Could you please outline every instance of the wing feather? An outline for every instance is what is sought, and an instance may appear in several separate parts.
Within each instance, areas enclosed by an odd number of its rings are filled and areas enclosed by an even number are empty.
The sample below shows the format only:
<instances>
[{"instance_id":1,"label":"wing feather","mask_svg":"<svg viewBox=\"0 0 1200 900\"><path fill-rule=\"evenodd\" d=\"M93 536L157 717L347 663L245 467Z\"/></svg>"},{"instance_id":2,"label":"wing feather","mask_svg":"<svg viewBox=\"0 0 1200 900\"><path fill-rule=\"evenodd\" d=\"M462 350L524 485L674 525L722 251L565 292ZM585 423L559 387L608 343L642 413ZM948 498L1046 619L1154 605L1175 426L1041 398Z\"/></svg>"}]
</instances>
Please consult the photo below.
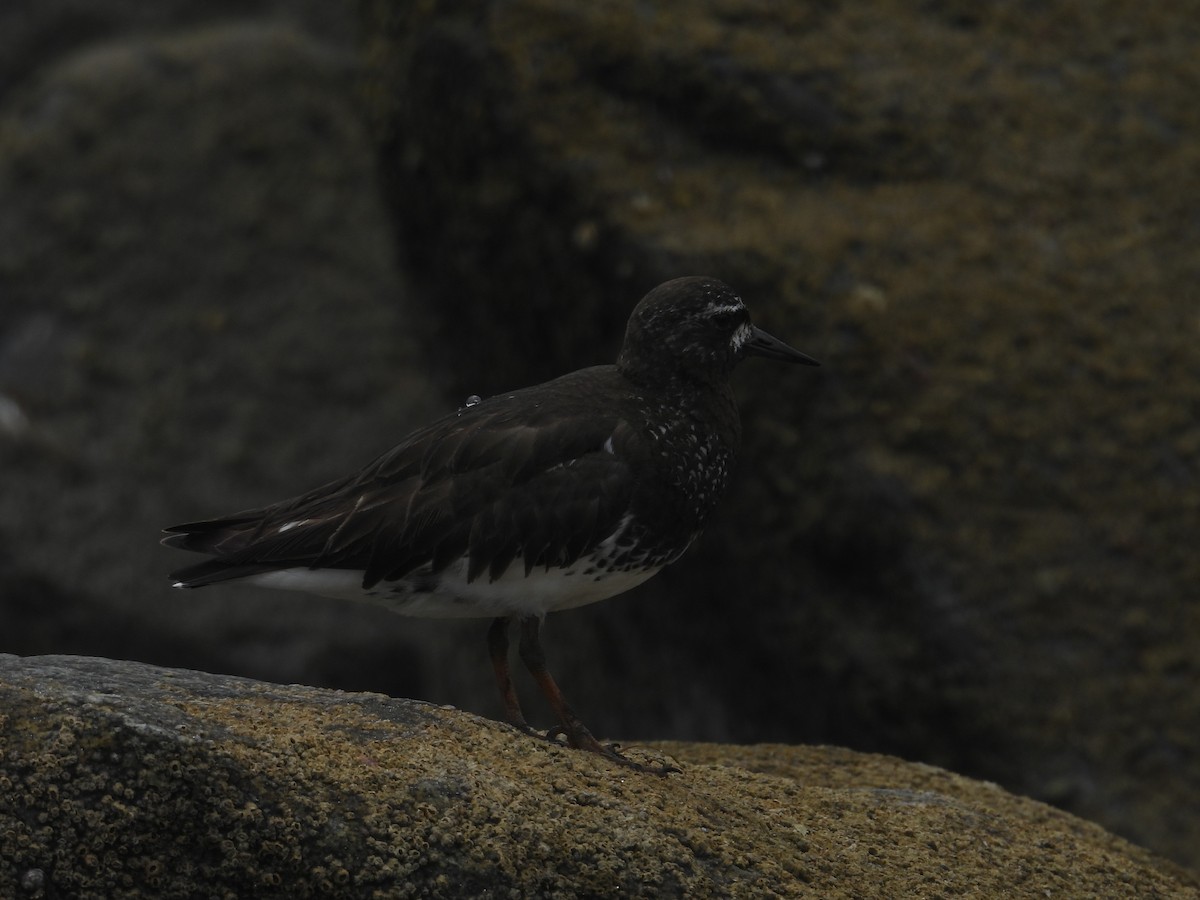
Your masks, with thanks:
<instances>
[{"instance_id":1,"label":"wing feather","mask_svg":"<svg viewBox=\"0 0 1200 900\"><path fill-rule=\"evenodd\" d=\"M498 578L520 557L527 575L534 567L570 564L614 531L628 510L636 486L629 460L641 451L636 428L565 389L559 399L552 391L544 401L531 405L521 392L472 406L418 431L353 476L323 486L291 500L227 517L168 528L167 545L213 554L217 558L174 574L185 583L189 572L203 570L204 583L220 580L215 565L223 562L231 573L303 566L363 569L365 587L402 577L425 565L436 572L468 553L468 578Z\"/></svg>"}]
</instances>

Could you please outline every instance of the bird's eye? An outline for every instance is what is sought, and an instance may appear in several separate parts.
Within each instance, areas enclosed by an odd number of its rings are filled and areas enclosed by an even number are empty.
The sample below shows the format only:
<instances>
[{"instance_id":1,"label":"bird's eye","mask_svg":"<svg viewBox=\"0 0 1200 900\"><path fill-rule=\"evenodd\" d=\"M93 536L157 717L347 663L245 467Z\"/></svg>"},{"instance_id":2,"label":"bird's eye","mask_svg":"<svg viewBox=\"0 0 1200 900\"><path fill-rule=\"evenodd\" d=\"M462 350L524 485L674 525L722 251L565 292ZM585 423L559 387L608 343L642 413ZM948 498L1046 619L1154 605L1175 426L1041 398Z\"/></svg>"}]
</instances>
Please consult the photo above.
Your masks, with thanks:
<instances>
[{"instance_id":1,"label":"bird's eye","mask_svg":"<svg viewBox=\"0 0 1200 900\"><path fill-rule=\"evenodd\" d=\"M739 322L743 314L742 310L734 309L729 309L716 312L712 317L712 321L717 325L723 328L729 328Z\"/></svg>"}]
</instances>

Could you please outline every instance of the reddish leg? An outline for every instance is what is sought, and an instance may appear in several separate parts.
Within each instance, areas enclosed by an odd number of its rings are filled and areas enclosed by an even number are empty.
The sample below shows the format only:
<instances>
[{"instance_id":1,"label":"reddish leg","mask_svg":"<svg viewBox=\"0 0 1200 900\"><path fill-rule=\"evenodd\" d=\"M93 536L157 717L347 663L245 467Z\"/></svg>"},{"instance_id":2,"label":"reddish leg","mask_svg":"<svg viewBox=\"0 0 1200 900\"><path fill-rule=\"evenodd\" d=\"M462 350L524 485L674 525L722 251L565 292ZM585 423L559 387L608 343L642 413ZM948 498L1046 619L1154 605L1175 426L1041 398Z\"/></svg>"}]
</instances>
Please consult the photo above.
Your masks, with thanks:
<instances>
[{"instance_id":1,"label":"reddish leg","mask_svg":"<svg viewBox=\"0 0 1200 900\"><path fill-rule=\"evenodd\" d=\"M571 747L599 754L612 761L637 770L662 774L679 770L670 766L658 768L648 767L627 759L619 754L613 745L602 745L589 731L569 704L546 667L545 658L539 635L541 620L536 616L525 616L520 619L521 633L519 647L519 653L527 668L537 682L560 722L560 728L556 730L562 733Z\"/></svg>"},{"instance_id":2,"label":"reddish leg","mask_svg":"<svg viewBox=\"0 0 1200 900\"><path fill-rule=\"evenodd\" d=\"M511 678L508 657L508 631L510 617L496 617L490 627L488 633L488 645L497 684L502 697L508 722L522 731L530 733L534 731L525 718Z\"/></svg>"},{"instance_id":3,"label":"reddish leg","mask_svg":"<svg viewBox=\"0 0 1200 900\"><path fill-rule=\"evenodd\" d=\"M604 754L604 747L594 738L567 701L546 667L545 656L540 641L540 619L535 616L527 616L520 619L521 631L519 649L520 656L541 689L561 724L561 733L567 738L569 746Z\"/></svg>"}]
</instances>

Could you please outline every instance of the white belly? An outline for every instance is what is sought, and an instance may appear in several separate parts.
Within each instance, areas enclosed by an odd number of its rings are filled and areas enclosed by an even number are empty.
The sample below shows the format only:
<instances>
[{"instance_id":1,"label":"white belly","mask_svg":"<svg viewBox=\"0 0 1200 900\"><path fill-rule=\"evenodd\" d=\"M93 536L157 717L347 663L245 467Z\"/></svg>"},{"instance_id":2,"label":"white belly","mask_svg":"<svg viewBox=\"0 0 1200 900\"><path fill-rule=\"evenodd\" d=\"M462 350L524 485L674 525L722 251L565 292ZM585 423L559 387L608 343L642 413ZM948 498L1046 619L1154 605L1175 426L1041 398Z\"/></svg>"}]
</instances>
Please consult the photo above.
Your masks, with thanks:
<instances>
[{"instance_id":1,"label":"white belly","mask_svg":"<svg viewBox=\"0 0 1200 900\"><path fill-rule=\"evenodd\" d=\"M248 577L247 582L266 587L298 591L343 599L363 600L380 603L401 614L422 617L488 617L514 615L543 615L549 612L577 607L603 600L633 588L656 573L659 568L583 573L589 568L585 560L564 569L536 568L525 577L523 564L518 559L498 579L489 582L485 575L467 583L465 559L461 559L435 576L420 570L398 581L377 583L369 591L362 588L362 570L290 568Z\"/></svg>"}]
</instances>

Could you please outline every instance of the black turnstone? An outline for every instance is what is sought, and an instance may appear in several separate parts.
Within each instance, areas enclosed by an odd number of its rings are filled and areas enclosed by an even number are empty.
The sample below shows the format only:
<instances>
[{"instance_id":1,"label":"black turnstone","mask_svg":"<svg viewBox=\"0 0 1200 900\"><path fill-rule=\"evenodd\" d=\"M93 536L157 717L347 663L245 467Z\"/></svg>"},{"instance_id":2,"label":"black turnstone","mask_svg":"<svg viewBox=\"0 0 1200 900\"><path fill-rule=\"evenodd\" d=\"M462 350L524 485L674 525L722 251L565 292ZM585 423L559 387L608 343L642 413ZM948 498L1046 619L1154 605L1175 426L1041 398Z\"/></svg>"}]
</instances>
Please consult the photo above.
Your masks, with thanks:
<instances>
[{"instance_id":1,"label":"black turnstone","mask_svg":"<svg viewBox=\"0 0 1200 900\"><path fill-rule=\"evenodd\" d=\"M493 617L487 643L509 722L532 734L510 678L507 631L514 618L520 625L519 653L561 723L547 735L632 766L613 748L597 741L569 705L546 667L538 631L546 613L600 601L635 587L681 556L700 532L727 484L740 442L740 421L729 382L733 368L749 354L813 366L817 362L753 325L743 301L725 284L710 277L685 277L666 282L647 294L632 313L617 364L586 368L533 387L481 400L472 396L465 407L415 432L360 471L295 498L230 516L167 528L164 544L214 557L171 574L174 586L191 589L229 580L382 603L403 615L435 617Z\"/></svg>"}]
</instances>

